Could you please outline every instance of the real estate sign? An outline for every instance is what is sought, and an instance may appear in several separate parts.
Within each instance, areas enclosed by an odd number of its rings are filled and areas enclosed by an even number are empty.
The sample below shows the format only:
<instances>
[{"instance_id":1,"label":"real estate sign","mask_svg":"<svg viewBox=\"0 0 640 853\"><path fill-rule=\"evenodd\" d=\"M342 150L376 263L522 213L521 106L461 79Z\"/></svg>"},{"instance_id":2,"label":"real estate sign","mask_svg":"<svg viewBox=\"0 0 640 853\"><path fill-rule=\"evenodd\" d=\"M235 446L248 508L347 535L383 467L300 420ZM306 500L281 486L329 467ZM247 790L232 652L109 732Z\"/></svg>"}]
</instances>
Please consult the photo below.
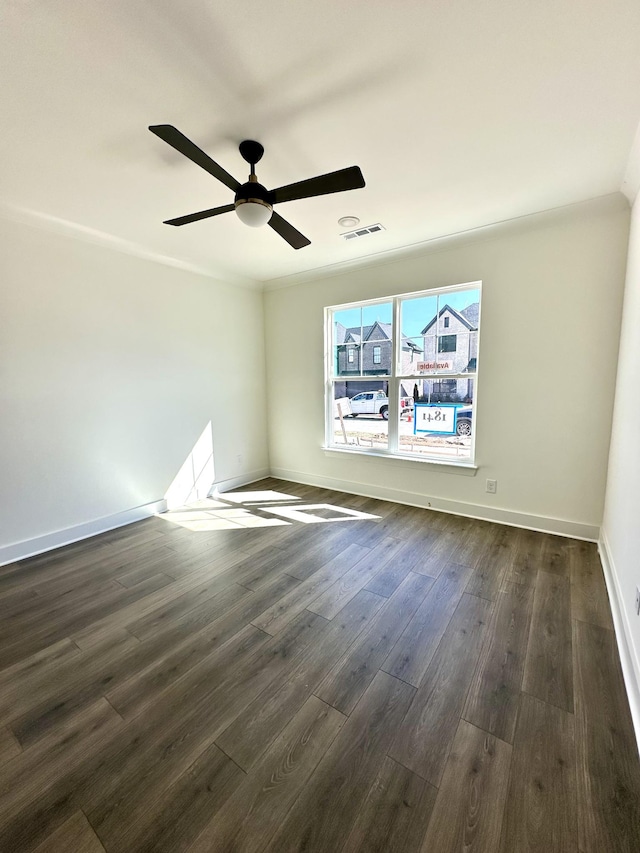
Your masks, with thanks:
<instances>
[{"instance_id":1,"label":"real estate sign","mask_svg":"<svg viewBox=\"0 0 640 853\"><path fill-rule=\"evenodd\" d=\"M435 370L453 370L453 360L441 360L443 361L423 362L417 362L417 372L427 372Z\"/></svg>"},{"instance_id":2,"label":"real estate sign","mask_svg":"<svg viewBox=\"0 0 640 853\"><path fill-rule=\"evenodd\" d=\"M435 405L420 403L416 403L414 407L414 434L425 433L454 434L456 430L456 406L443 404Z\"/></svg>"}]
</instances>

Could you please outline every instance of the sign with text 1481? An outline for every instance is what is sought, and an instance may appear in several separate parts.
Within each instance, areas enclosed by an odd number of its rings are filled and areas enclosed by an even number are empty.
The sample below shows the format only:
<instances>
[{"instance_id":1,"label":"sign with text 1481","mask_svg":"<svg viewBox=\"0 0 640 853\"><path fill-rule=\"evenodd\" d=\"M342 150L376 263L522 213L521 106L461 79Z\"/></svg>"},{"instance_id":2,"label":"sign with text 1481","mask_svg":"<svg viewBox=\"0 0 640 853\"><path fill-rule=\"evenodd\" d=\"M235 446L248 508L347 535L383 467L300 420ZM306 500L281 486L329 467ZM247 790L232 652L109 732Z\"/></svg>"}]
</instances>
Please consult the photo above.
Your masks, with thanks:
<instances>
[{"instance_id":1,"label":"sign with text 1481","mask_svg":"<svg viewBox=\"0 0 640 853\"><path fill-rule=\"evenodd\" d=\"M437 405L420 403L416 403L414 407L414 434L425 433L455 434L456 429L456 406L441 404Z\"/></svg>"}]
</instances>

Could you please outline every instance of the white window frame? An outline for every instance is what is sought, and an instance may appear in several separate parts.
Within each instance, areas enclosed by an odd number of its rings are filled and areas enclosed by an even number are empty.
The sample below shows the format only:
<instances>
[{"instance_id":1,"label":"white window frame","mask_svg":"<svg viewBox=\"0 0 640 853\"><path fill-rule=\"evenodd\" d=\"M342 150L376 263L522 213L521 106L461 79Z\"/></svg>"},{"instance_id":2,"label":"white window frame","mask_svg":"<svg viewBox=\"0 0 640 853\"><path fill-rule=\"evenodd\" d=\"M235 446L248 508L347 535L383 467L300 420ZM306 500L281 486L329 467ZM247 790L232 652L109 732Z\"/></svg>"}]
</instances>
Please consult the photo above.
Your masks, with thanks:
<instances>
[{"instance_id":1,"label":"white window frame","mask_svg":"<svg viewBox=\"0 0 640 853\"><path fill-rule=\"evenodd\" d=\"M373 360L372 362L374 365L382 363L382 349L381 345L373 345Z\"/></svg>"},{"instance_id":2,"label":"white window frame","mask_svg":"<svg viewBox=\"0 0 640 853\"><path fill-rule=\"evenodd\" d=\"M367 456L385 457L427 464L434 464L456 467L475 467L475 452L477 428L478 380L480 373L480 335L482 303L482 281L474 281L455 285L405 293L374 299L329 306L324 308L325 342L325 449ZM335 311L392 303L393 321L391 370L390 374L359 375L362 380L386 381L389 391L388 445L386 449L371 450L364 447L348 447L333 443L334 428L333 397L333 382L352 381L356 377L334 374L334 354L337 343L333 338L333 315ZM478 340L477 345L476 368L473 374L463 372L431 371L427 373L402 373L402 335L400 327L401 304L403 300L432 296L443 298L448 294L475 289L479 292ZM399 388L402 380L411 380L416 378L445 379L474 379L474 397L473 402L474 420L469 457L459 458L401 453L399 447ZM439 303L436 312L436 350L440 324Z\"/></svg>"}]
</instances>

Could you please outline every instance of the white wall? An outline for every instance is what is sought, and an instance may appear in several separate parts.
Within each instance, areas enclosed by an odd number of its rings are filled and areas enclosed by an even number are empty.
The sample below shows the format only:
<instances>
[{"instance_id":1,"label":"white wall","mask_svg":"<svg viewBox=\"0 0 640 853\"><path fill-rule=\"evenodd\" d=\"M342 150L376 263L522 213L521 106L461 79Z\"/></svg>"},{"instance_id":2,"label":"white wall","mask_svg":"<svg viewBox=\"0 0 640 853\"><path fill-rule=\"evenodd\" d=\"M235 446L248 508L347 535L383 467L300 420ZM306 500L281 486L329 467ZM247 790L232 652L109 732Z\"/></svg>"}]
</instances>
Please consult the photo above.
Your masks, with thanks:
<instances>
[{"instance_id":1,"label":"white wall","mask_svg":"<svg viewBox=\"0 0 640 853\"><path fill-rule=\"evenodd\" d=\"M640 446L638 442L640 416L640 200L636 200L632 213L623 315L605 507L602 531L605 570L607 570L614 615L629 697L640 742L640 618L635 612L635 588L640 585Z\"/></svg>"},{"instance_id":2,"label":"white wall","mask_svg":"<svg viewBox=\"0 0 640 853\"><path fill-rule=\"evenodd\" d=\"M286 279L272 283L265 297L271 472L294 479L516 523L597 539L603 508L629 221L628 203L618 194L600 200L482 230L397 259L383 257L366 267L298 282ZM323 308L328 305L478 280L483 280L482 330L477 405L477 476L466 476L431 465L324 451ZM495 497L485 493L486 477L499 480ZM518 383L521 393L504 393Z\"/></svg>"},{"instance_id":3,"label":"white wall","mask_svg":"<svg viewBox=\"0 0 640 853\"><path fill-rule=\"evenodd\" d=\"M0 295L0 547L43 536L161 499L207 424L212 426L216 481L261 476L267 468L262 294L29 226L0 219L0 256L3 262Z\"/></svg>"}]
</instances>

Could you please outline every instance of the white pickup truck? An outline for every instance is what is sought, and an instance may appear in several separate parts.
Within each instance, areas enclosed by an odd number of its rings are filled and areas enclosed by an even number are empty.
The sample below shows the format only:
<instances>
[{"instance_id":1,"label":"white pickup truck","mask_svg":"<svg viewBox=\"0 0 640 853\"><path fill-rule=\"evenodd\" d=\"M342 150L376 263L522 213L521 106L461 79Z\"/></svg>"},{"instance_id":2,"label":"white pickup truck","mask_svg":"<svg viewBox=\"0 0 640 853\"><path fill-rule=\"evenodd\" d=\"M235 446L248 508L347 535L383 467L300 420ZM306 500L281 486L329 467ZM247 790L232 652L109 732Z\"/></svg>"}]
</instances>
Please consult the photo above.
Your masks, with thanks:
<instances>
[{"instance_id":1,"label":"white pickup truck","mask_svg":"<svg viewBox=\"0 0 640 853\"><path fill-rule=\"evenodd\" d=\"M351 416L355 418L359 415L380 415L383 419L388 420L388 398L382 390L361 392L350 399ZM413 399L408 397L402 397L400 401L400 408L401 414L404 410L413 406Z\"/></svg>"}]
</instances>

